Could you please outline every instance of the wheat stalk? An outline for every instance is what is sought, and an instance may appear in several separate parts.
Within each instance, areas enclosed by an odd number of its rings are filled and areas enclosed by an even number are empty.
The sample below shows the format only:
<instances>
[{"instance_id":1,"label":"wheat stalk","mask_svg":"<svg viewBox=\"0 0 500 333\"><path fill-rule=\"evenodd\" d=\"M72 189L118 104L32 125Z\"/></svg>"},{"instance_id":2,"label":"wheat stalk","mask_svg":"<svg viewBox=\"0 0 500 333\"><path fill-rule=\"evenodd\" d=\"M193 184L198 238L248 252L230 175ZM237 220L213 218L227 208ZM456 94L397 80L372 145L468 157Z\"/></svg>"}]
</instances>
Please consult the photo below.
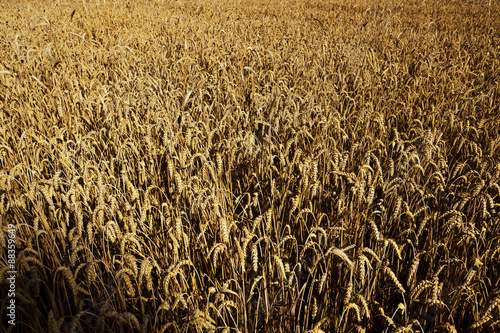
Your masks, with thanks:
<instances>
[{"instance_id":1,"label":"wheat stalk","mask_svg":"<svg viewBox=\"0 0 500 333\"><path fill-rule=\"evenodd\" d=\"M252 252L251 250L252 260L253 268L254 272L258 273L258 255L257 242L255 242L252 246Z\"/></svg>"},{"instance_id":2,"label":"wheat stalk","mask_svg":"<svg viewBox=\"0 0 500 333\"><path fill-rule=\"evenodd\" d=\"M62 272L63 277L65 278L69 285L71 292L73 296L73 301L75 305L78 304L78 299L79 301L78 295L78 291L79 289L74 277L73 274L70 269L64 266L59 266L61 267L58 267L56 272Z\"/></svg>"},{"instance_id":3,"label":"wheat stalk","mask_svg":"<svg viewBox=\"0 0 500 333\"><path fill-rule=\"evenodd\" d=\"M395 284L402 294L405 294L405 290L401 283L399 281L394 272L387 266L384 269L385 272L389 277Z\"/></svg>"}]
</instances>

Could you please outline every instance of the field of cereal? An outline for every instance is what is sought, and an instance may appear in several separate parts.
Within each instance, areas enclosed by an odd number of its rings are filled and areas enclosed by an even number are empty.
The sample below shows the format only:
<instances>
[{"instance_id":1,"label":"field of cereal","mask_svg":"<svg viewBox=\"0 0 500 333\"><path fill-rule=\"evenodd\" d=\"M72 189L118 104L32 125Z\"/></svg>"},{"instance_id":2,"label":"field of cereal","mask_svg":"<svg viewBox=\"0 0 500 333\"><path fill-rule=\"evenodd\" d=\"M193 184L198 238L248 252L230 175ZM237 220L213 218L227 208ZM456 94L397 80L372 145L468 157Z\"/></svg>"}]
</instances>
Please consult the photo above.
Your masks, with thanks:
<instances>
[{"instance_id":1,"label":"field of cereal","mask_svg":"<svg viewBox=\"0 0 500 333\"><path fill-rule=\"evenodd\" d=\"M500 329L500 88L500 6L498 1L289 0L165 1L20 0L0 2L0 267L1 331L18 332L492 332ZM15 298L9 297L8 247L15 243ZM8 324L9 299L15 299L15 325Z\"/></svg>"}]
</instances>

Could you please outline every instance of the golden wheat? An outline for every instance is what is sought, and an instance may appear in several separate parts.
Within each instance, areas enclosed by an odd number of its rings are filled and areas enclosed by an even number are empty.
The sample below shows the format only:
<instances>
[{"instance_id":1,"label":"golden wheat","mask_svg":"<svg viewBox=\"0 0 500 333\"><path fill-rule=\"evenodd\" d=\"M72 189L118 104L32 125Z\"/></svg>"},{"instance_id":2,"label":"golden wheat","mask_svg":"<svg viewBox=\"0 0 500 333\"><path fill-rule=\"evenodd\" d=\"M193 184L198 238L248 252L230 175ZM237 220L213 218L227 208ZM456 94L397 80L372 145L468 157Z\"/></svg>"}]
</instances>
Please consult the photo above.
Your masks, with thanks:
<instances>
[{"instance_id":1,"label":"golden wheat","mask_svg":"<svg viewBox=\"0 0 500 333\"><path fill-rule=\"evenodd\" d=\"M43 2L17 1L2 2L0 42L0 243L0 280L7 284L12 264L17 271L16 295L20 295L15 327L29 327L36 331L201 331L268 332L435 331L497 330L498 326L498 289L494 277L498 275L500 188L498 113L500 64L496 36L500 6L497 2L428 0L424 3L364 0L344 1L221 1ZM5 287L1 299L8 299Z\"/></svg>"}]
</instances>

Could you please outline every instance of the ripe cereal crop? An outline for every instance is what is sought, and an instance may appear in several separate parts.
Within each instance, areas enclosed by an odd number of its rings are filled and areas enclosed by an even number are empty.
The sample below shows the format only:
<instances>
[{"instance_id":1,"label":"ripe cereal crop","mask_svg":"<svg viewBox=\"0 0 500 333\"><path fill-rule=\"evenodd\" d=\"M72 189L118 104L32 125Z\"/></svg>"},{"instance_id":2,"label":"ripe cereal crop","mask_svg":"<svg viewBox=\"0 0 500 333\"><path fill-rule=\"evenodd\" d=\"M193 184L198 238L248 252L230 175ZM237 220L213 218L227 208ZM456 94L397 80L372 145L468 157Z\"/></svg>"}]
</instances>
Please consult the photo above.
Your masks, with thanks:
<instances>
[{"instance_id":1,"label":"ripe cereal crop","mask_svg":"<svg viewBox=\"0 0 500 333\"><path fill-rule=\"evenodd\" d=\"M500 25L499 1L250 0L4 1L0 4L0 300L8 299L10 280L7 246L15 243L15 326L1 325L6 332L495 332L500 329ZM9 302L1 302L0 313L5 324Z\"/></svg>"}]
</instances>

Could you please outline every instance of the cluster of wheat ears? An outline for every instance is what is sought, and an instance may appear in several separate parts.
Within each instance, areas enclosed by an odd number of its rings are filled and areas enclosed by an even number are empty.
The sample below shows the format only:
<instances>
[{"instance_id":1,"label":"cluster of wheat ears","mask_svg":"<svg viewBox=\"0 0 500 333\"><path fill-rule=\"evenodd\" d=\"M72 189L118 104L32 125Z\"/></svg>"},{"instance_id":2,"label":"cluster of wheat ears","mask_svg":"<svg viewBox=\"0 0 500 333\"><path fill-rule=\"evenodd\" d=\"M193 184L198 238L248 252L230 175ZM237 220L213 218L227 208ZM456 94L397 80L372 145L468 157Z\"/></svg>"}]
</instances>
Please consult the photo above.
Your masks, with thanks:
<instances>
[{"instance_id":1,"label":"cluster of wheat ears","mask_svg":"<svg viewBox=\"0 0 500 333\"><path fill-rule=\"evenodd\" d=\"M500 330L500 23L498 2L429 0L409 1L232 0L162 1L30 1L0 1L0 299L7 299L7 224L16 224L16 326L1 327L12 332L306 332L484 332ZM4 324L7 302L2 301L0 310Z\"/></svg>"}]
</instances>

